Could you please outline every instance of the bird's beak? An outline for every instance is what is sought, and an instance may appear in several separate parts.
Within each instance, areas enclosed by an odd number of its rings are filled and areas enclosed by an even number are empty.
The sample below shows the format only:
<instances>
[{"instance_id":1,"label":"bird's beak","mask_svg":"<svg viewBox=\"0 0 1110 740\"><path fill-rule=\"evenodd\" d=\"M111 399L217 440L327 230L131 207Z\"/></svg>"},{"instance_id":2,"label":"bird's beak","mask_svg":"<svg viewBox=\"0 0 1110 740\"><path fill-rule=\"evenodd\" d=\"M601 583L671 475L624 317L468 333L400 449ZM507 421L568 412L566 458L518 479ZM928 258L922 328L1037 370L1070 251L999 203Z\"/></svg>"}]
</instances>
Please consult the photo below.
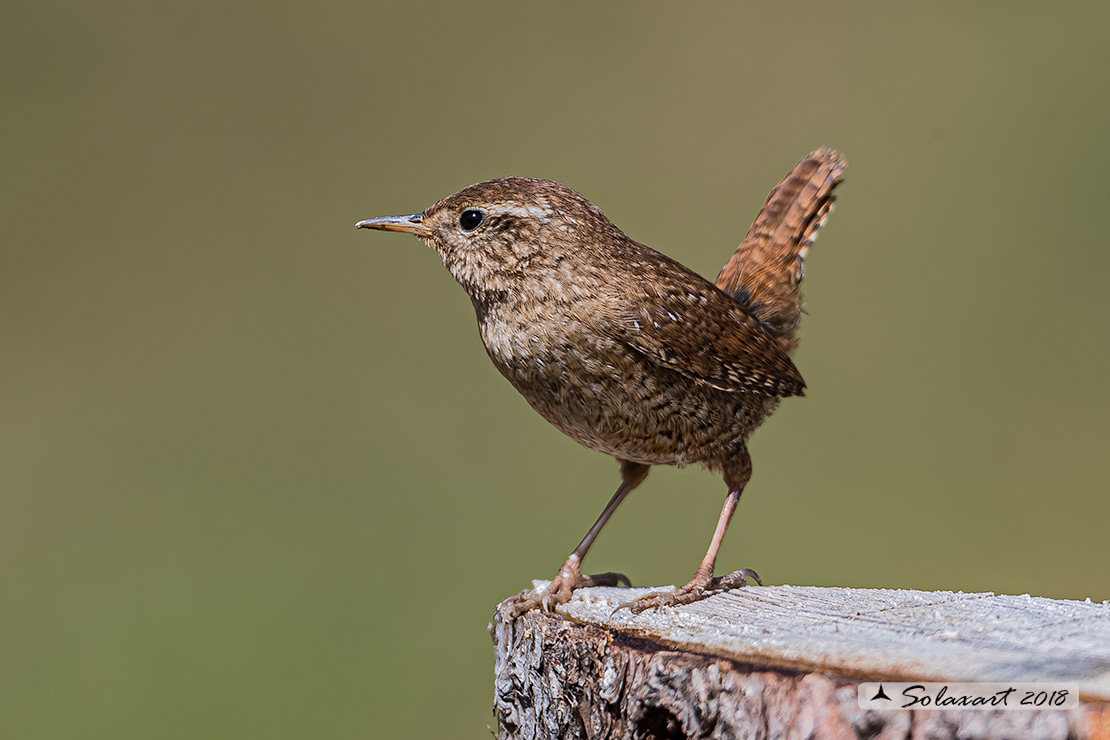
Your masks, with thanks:
<instances>
[{"instance_id":1,"label":"bird's beak","mask_svg":"<svg viewBox=\"0 0 1110 740\"><path fill-rule=\"evenodd\" d=\"M423 222L423 213L410 215L373 218L356 223L356 228L361 228L410 233L422 237L431 237L431 230Z\"/></svg>"}]
</instances>

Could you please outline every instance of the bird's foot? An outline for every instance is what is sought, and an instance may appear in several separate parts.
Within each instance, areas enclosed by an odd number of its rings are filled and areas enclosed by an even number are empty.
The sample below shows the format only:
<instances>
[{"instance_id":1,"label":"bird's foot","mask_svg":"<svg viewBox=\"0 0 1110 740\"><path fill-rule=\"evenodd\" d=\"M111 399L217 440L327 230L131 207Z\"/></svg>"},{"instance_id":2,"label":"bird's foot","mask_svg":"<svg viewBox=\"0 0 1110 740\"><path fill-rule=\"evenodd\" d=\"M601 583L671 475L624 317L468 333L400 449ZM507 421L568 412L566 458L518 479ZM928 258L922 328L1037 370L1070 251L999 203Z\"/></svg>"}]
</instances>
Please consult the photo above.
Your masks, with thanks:
<instances>
[{"instance_id":1,"label":"bird's foot","mask_svg":"<svg viewBox=\"0 0 1110 740\"><path fill-rule=\"evenodd\" d=\"M631 586L630 580L624 574L613 572L589 575L582 575L580 571L580 559L572 554L546 589L542 591L534 589L524 591L510 599L510 617L515 618L526 612L536 608L541 608L549 613L558 605L569 601L574 590L580 588L598 586L616 586L622 583L626 586Z\"/></svg>"},{"instance_id":2,"label":"bird's foot","mask_svg":"<svg viewBox=\"0 0 1110 740\"><path fill-rule=\"evenodd\" d=\"M745 587L750 579L763 586L757 573L750 569L743 569L720 577L711 577L698 572L690 582L675 590L651 593L617 607L611 614L627 609L637 615L645 610L668 606L678 606L696 602L715 592Z\"/></svg>"}]
</instances>

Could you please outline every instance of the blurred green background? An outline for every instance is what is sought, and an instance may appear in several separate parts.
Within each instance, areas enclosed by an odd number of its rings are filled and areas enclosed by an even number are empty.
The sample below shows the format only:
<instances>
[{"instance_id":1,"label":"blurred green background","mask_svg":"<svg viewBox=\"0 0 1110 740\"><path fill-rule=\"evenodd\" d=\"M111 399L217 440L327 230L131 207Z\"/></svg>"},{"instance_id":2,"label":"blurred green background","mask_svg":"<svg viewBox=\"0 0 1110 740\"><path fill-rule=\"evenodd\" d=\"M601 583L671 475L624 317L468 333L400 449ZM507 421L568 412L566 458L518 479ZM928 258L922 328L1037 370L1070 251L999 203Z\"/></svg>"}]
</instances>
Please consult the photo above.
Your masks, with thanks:
<instances>
[{"instance_id":1,"label":"blurred green background","mask_svg":"<svg viewBox=\"0 0 1110 740\"><path fill-rule=\"evenodd\" d=\"M629 233L712 278L743 235L770 188L808 151L823 144L845 151L850 164L838 209L808 259L807 311L798 363L808 382L808 398L789 400L754 438L755 473L718 568L755 567L772 583L977 590L1108 599L1108 475L1106 167L1110 164L1110 5L1090 4L673 4L8 2L0 24L3 241L0 289L0 736L7 738L237 738L486 737L492 697L492 650L486 626L497 601L554 572L617 486L617 464L566 439L536 416L487 362L467 297L416 238L355 231L357 219L416 211L471 182L511 174L551 177L582 191ZM657 468L614 519L585 566L626 571L640 585L685 582L703 554L725 490L716 475Z\"/></svg>"}]
</instances>

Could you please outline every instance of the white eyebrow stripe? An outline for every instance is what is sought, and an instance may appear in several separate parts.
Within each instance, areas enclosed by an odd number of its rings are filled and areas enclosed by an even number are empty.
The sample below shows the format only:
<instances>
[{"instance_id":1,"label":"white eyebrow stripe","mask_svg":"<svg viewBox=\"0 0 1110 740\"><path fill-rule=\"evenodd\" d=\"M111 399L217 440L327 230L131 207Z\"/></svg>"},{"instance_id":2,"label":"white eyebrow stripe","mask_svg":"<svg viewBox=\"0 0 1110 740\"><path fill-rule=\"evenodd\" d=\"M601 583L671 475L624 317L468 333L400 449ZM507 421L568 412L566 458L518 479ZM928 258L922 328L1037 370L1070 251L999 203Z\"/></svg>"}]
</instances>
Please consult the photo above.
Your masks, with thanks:
<instances>
[{"instance_id":1,"label":"white eyebrow stripe","mask_svg":"<svg viewBox=\"0 0 1110 740\"><path fill-rule=\"evenodd\" d=\"M548 222L551 218L550 210L534 205L525 206L521 205L506 205L495 206L490 208L490 212L494 214L515 216L523 218L537 218Z\"/></svg>"}]
</instances>

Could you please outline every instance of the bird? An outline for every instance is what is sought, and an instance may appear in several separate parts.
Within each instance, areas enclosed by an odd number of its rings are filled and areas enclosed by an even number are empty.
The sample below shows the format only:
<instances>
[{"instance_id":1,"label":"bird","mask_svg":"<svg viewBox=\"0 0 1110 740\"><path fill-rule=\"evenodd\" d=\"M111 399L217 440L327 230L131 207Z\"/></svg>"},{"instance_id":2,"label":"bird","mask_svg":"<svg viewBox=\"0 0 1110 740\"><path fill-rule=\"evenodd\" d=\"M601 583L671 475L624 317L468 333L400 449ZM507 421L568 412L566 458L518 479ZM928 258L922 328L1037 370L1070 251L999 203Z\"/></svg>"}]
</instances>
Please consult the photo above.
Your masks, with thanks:
<instances>
[{"instance_id":1,"label":"bird","mask_svg":"<svg viewBox=\"0 0 1110 740\"><path fill-rule=\"evenodd\" d=\"M415 214L364 219L355 227L416 235L434 250L471 299L483 344L491 361L536 412L574 441L618 460L621 482L603 511L548 585L520 592L508 605L514 617L536 608L550 609L569 600L574 590L588 586L630 584L620 573L583 574L580 566L596 537L625 498L645 480L652 465L698 465L722 475L728 493L707 550L689 583L672 590L652 592L621 606L637 614L649 609L693 603L713 593L762 581L751 568L715 577L716 554L753 470L747 440L784 398L804 395L805 383L792 359L803 309L801 289L807 253L833 209L846 160L836 151L820 147L801 160L771 192L755 221L714 282L625 234L592 202L565 185L542 178L506 177L473 184Z\"/></svg>"}]
</instances>

